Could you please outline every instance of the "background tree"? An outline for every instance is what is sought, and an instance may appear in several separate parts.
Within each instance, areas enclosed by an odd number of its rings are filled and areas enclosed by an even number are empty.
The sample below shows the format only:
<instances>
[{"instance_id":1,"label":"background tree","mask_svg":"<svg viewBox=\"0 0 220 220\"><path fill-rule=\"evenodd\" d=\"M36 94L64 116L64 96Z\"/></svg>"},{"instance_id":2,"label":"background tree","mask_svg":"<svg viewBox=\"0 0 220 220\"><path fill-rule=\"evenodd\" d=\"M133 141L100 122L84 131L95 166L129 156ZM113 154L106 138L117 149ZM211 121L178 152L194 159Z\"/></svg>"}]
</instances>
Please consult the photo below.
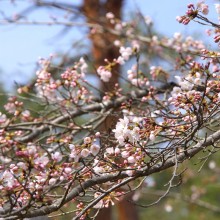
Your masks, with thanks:
<instances>
[{"instance_id":1,"label":"background tree","mask_svg":"<svg viewBox=\"0 0 220 220\"><path fill-rule=\"evenodd\" d=\"M114 44L118 37L108 32L107 29L111 29L114 25L110 23L106 18L99 22L100 18L105 18L105 15L110 12L116 17L114 18L121 20L121 13L123 4L123 0L108 0L104 2L99 0L84 0L83 9L85 15L88 23L100 24L105 30L101 33L91 33L90 38L92 42L92 54L94 65L97 69L101 66L105 66L107 64L103 59L103 57L110 62L119 56L119 52L117 48ZM123 220L138 219L136 207L127 201L131 199L133 194L132 193L127 195L124 199L117 204L119 213L118 219ZM112 76L108 82L101 82L101 90L104 92L111 92L115 89L115 84L119 82L120 66L116 65L111 69ZM96 218L98 220L107 219L112 219L111 206L107 208L100 211ZM116 122L115 117L109 116L100 128L101 131L106 130L107 132L109 128L114 127L115 123L113 125L112 120Z\"/></svg>"}]
</instances>

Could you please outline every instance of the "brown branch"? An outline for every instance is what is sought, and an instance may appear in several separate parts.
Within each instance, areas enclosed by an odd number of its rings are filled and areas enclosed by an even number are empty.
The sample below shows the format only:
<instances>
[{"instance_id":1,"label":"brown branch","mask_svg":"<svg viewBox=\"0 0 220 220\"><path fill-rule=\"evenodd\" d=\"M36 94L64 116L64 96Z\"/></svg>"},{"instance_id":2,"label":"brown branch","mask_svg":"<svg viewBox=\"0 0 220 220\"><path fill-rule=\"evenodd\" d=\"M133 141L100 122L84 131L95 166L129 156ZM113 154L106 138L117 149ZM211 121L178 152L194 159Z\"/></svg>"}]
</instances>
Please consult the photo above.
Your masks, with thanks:
<instances>
[{"instance_id":1,"label":"brown branch","mask_svg":"<svg viewBox=\"0 0 220 220\"><path fill-rule=\"evenodd\" d=\"M59 117L51 121L50 124L59 124L64 122L72 118L86 114L90 112L98 112L102 110L106 111L112 108L116 108L120 106L122 103L131 98L139 98L144 96L148 94L148 90L137 90L126 96L123 96L114 100L101 103L97 103L88 105L79 109L74 110ZM35 138L40 134L49 130L49 126L47 125L42 125L42 126L35 128L32 129L32 133L29 134L23 137L20 137L16 139L16 141L21 142L27 142L31 141ZM10 124L8 127L10 128Z\"/></svg>"},{"instance_id":2,"label":"brown branch","mask_svg":"<svg viewBox=\"0 0 220 220\"><path fill-rule=\"evenodd\" d=\"M169 168L175 166L177 160L179 164L186 160L191 158L204 149L209 146L219 141L220 139L220 131L218 131L213 134L199 142L193 147L187 150L187 154L184 152L179 153L177 156L173 156L166 160L152 165L151 167L147 166L140 170L135 171L134 175L132 177L128 177L127 173L122 172L118 174L109 174L91 179L84 182L80 185L71 190L69 194L67 195L64 204L70 201L78 196L83 192L89 188L104 183L109 182L114 182L121 179L125 179L124 184L126 184L131 181L140 177L147 176L151 175L151 174L160 172ZM27 211L27 213L23 216L28 217L34 217L39 216L46 215L55 211L59 210L59 205L63 198L61 198L51 205L46 206L40 208L36 210ZM14 217L12 212L11 216L4 219L9 220L17 219L18 215Z\"/></svg>"}]
</instances>

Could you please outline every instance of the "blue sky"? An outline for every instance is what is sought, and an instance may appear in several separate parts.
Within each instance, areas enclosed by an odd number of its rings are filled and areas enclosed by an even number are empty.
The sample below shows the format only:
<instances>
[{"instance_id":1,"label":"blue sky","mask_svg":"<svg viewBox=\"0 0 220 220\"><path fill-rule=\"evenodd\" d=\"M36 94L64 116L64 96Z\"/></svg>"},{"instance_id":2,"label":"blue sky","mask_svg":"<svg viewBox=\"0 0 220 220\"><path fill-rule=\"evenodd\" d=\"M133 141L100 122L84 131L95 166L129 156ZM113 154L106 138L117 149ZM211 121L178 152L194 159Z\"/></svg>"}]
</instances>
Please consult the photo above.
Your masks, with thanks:
<instances>
[{"instance_id":1,"label":"blue sky","mask_svg":"<svg viewBox=\"0 0 220 220\"><path fill-rule=\"evenodd\" d=\"M52 53L56 53L57 51L68 50L70 43L72 43L74 39L81 39L80 31L76 29L65 36L61 38L54 38L61 29L59 26L38 26L16 25L0 25L0 81L2 79L7 90L10 90L15 80L20 83L25 83L32 77L35 72L36 63L39 57L47 57ZM186 10L186 5L191 2L195 3L198 1L178 0L126 0L126 4L124 8L124 14L128 15L130 11L134 11L138 7L144 15L148 15L154 20L156 29L168 36L172 35L176 32L180 32L186 35L197 33L202 33L205 35L204 30L207 29L197 24L193 24L186 26L179 24L175 19L177 15L182 15ZM10 1L6 0L0 0L0 13L3 13L9 16L17 13L27 6L28 0L17 0L15 5L10 4ZM44 11L39 11L31 15L31 20L49 21L48 12ZM220 1L208 0L206 2L210 4L212 13L214 11L214 3L219 2ZM65 2L80 4L81 0L65 0ZM50 15L59 15L58 12L52 11ZM217 21L217 16L214 12L209 17L214 14L214 17Z\"/></svg>"}]
</instances>

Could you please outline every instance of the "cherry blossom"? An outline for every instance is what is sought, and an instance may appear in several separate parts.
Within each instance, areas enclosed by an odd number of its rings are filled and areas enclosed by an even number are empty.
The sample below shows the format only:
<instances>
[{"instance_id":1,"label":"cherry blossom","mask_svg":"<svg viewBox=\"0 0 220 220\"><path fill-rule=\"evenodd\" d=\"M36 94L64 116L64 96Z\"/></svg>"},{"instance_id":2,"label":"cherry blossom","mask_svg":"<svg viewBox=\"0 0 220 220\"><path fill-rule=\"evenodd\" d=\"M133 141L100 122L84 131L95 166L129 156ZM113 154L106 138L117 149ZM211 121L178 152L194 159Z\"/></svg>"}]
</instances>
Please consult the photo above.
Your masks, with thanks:
<instances>
[{"instance_id":1,"label":"cherry blossom","mask_svg":"<svg viewBox=\"0 0 220 220\"><path fill-rule=\"evenodd\" d=\"M87 149L83 149L81 152L81 156L85 158L85 157L89 157L88 156L90 153L91 152Z\"/></svg>"},{"instance_id":2,"label":"cherry blossom","mask_svg":"<svg viewBox=\"0 0 220 220\"><path fill-rule=\"evenodd\" d=\"M102 81L107 82L109 81L112 76L112 73L107 69L105 68L107 67L101 66L97 69L97 72L100 77Z\"/></svg>"},{"instance_id":3,"label":"cherry blossom","mask_svg":"<svg viewBox=\"0 0 220 220\"><path fill-rule=\"evenodd\" d=\"M90 148L90 152L95 156L97 155L100 149L100 146L96 144L92 144Z\"/></svg>"},{"instance_id":4,"label":"cherry blossom","mask_svg":"<svg viewBox=\"0 0 220 220\"><path fill-rule=\"evenodd\" d=\"M209 13L209 9L208 5L203 2L205 1L200 1L202 2L197 3L197 6L205 16L206 15Z\"/></svg>"},{"instance_id":5,"label":"cherry blossom","mask_svg":"<svg viewBox=\"0 0 220 220\"><path fill-rule=\"evenodd\" d=\"M62 156L60 152L56 151L55 153L51 153L53 154L51 155L53 160L57 162L60 162L62 160Z\"/></svg>"},{"instance_id":6,"label":"cherry blossom","mask_svg":"<svg viewBox=\"0 0 220 220\"><path fill-rule=\"evenodd\" d=\"M32 86L27 85L18 88L18 94L9 97L0 115L0 142L1 146L0 159L0 187L2 194L0 201L0 215L7 219L14 219L39 216L57 211L64 205L71 202L78 208L72 212L77 219L84 219L91 215L91 207L98 209L114 205L116 200L144 184L144 177L174 167L170 183L173 187L172 178L178 176L179 164L199 153L211 152L211 147L217 151L217 146L220 136L217 126L219 118L220 95L219 52L207 46L201 41L190 36L186 37L181 33L177 32L170 37L166 37L154 35L142 36L137 26L137 21L121 21L109 11L103 19L109 25L108 31L118 38L110 43L116 46L117 55L111 61L103 57L103 64L95 65L85 57L80 57L67 68L57 67L58 73L53 72L55 66L54 56L39 60L39 68L36 73L36 78ZM209 12L209 7L203 1L196 4L188 4L186 13L177 17L178 22L188 26L193 21L203 21L211 30L213 43L220 43L219 26L205 17ZM123 67L119 82L114 77L116 67ZM148 29L153 25L150 18L143 17ZM96 26L90 34L99 34L103 29ZM91 73L99 76L94 83L87 75ZM214 6L219 15L219 3ZM97 88L96 83L102 83L103 88ZM209 164L210 169L215 169L214 164Z\"/></svg>"}]
</instances>

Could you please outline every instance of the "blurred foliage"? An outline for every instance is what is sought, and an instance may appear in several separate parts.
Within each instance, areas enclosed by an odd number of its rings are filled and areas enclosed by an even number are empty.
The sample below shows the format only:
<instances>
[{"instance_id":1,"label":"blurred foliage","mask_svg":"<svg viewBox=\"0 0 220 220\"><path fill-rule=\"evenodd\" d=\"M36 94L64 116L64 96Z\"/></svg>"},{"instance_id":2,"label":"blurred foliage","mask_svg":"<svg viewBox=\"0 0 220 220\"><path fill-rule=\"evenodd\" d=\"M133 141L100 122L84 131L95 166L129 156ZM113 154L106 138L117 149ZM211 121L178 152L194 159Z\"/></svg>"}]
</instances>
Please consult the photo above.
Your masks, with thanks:
<instances>
[{"instance_id":1,"label":"blurred foliage","mask_svg":"<svg viewBox=\"0 0 220 220\"><path fill-rule=\"evenodd\" d=\"M177 220L175 219L184 220L208 220L206 219L217 220L220 218L220 175L219 177L220 169L220 154L215 154L210 157L199 172L201 165L199 158L204 157L204 153L201 153L194 158L181 165L182 169L186 168L186 170L182 175L182 184L175 188L171 189L170 193L156 205L146 208L139 207L141 220L144 220L149 218L167 220ZM164 186L169 180L173 172L169 171L157 174L153 176L155 183L155 187L145 187L141 192L141 197L137 204L146 205L155 201L166 191L167 187Z\"/></svg>"}]
</instances>

